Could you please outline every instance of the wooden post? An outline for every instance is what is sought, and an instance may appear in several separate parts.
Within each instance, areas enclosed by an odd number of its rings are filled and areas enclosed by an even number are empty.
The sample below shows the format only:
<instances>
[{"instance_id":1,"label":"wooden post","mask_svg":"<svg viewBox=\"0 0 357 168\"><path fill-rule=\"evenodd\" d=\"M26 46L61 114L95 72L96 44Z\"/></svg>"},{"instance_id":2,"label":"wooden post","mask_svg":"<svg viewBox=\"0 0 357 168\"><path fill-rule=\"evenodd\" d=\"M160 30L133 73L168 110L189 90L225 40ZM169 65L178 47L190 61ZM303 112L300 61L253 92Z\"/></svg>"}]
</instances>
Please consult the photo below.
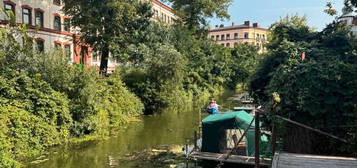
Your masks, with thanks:
<instances>
[{"instance_id":1,"label":"wooden post","mask_svg":"<svg viewBox=\"0 0 357 168\"><path fill-rule=\"evenodd\" d=\"M272 152L273 157L275 155L276 147L276 127L274 123L273 122L272 129L272 138L271 140Z\"/></svg>"},{"instance_id":2,"label":"wooden post","mask_svg":"<svg viewBox=\"0 0 357 168\"><path fill-rule=\"evenodd\" d=\"M260 151L259 147L260 143L260 115L258 111L256 109L255 111L255 168L259 168L260 166L260 154L259 150Z\"/></svg>"},{"instance_id":3,"label":"wooden post","mask_svg":"<svg viewBox=\"0 0 357 168\"><path fill-rule=\"evenodd\" d=\"M197 142L198 138L198 134L196 130L194 133L194 150L193 148L194 151L197 150L198 147Z\"/></svg>"}]
</instances>

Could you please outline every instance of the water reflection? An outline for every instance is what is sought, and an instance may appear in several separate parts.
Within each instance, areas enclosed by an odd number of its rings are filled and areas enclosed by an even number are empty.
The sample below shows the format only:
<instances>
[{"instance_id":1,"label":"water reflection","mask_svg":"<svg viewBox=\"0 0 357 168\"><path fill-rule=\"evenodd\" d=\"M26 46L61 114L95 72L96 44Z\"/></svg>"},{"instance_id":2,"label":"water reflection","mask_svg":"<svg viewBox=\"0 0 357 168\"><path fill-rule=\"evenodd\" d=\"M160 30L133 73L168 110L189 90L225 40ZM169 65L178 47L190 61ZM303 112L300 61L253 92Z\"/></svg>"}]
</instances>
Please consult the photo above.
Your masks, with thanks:
<instances>
[{"instance_id":1,"label":"water reflection","mask_svg":"<svg viewBox=\"0 0 357 168\"><path fill-rule=\"evenodd\" d=\"M150 116L144 116L141 121L130 124L129 126L107 140L92 142L87 142L76 145L58 147L49 151L44 162L39 164L29 164L25 167L32 168L105 168L114 167L127 168L138 167L138 163L134 161L130 162L119 162L120 158L130 153L160 146L180 145L184 145L188 143L192 143L193 132L198 129L199 120L208 114L200 114L199 112L202 107L201 105L188 110L176 111L166 111L158 115ZM232 108L234 104L230 101L226 99L233 94L233 91L228 91L216 100L225 109ZM189 162L179 164L180 167L197 167L196 163ZM143 166L149 168L153 167L153 165L148 164Z\"/></svg>"}]
</instances>

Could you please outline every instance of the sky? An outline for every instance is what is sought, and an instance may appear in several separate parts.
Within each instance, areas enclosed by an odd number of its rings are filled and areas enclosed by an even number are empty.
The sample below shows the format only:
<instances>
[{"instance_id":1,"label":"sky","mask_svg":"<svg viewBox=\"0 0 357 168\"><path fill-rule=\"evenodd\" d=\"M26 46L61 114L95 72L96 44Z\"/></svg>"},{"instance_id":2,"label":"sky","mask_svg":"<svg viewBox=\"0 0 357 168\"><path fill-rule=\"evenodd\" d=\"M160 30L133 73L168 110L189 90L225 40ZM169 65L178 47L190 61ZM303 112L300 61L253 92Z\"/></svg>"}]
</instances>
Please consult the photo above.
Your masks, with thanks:
<instances>
[{"instance_id":1,"label":"sky","mask_svg":"<svg viewBox=\"0 0 357 168\"><path fill-rule=\"evenodd\" d=\"M300 16L306 16L308 21L308 25L318 29L316 30L322 30L326 24L330 23L335 17L330 16L323 12L324 9L327 2L332 2L333 6L338 12L340 15L343 5L343 0L233 0L233 1L228 11L231 16L230 20L221 20L216 18L210 19L210 26L215 28L215 25L223 24L228 26L235 22L235 24L243 24L243 22L248 20L252 23L258 23L262 28L267 28L273 23L277 21L282 17L288 15L293 15L297 14Z\"/></svg>"}]
</instances>

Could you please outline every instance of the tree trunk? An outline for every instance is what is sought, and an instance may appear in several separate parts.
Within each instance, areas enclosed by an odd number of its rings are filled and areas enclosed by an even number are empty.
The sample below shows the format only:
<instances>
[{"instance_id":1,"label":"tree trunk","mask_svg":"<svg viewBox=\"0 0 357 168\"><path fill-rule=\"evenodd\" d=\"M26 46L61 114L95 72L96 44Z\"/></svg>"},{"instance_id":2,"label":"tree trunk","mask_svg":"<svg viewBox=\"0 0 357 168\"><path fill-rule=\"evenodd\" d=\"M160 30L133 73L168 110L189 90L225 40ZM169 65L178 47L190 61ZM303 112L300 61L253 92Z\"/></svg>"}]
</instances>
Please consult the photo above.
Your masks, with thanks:
<instances>
[{"instance_id":1,"label":"tree trunk","mask_svg":"<svg viewBox=\"0 0 357 168\"><path fill-rule=\"evenodd\" d=\"M99 73L103 75L104 76L108 75L107 74L108 65L109 53L109 48L108 46L104 46L102 49L101 56L100 71Z\"/></svg>"}]
</instances>

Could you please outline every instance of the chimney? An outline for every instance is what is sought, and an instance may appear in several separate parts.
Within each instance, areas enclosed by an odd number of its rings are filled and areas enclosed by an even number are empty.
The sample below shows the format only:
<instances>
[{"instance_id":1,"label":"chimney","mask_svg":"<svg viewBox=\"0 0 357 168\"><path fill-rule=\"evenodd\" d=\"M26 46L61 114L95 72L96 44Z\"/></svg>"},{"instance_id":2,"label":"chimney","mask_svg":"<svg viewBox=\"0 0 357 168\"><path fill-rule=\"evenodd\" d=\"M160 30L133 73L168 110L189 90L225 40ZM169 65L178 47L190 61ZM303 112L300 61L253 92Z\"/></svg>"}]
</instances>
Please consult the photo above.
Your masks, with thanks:
<instances>
[{"instance_id":1,"label":"chimney","mask_svg":"<svg viewBox=\"0 0 357 168\"><path fill-rule=\"evenodd\" d=\"M223 28L225 26L222 24L221 23L220 28Z\"/></svg>"},{"instance_id":2,"label":"chimney","mask_svg":"<svg viewBox=\"0 0 357 168\"><path fill-rule=\"evenodd\" d=\"M258 23L253 23L253 27L255 28L259 28L259 27Z\"/></svg>"},{"instance_id":3,"label":"chimney","mask_svg":"<svg viewBox=\"0 0 357 168\"><path fill-rule=\"evenodd\" d=\"M249 26L250 26L250 21L246 21L245 20L244 25Z\"/></svg>"},{"instance_id":4,"label":"chimney","mask_svg":"<svg viewBox=\"0 0 357 168\"><path fill-rule=\"evenodd\" d=\"M235 22L232 22L232 26L235 26Z\"/></svg>"}]
</instances>

